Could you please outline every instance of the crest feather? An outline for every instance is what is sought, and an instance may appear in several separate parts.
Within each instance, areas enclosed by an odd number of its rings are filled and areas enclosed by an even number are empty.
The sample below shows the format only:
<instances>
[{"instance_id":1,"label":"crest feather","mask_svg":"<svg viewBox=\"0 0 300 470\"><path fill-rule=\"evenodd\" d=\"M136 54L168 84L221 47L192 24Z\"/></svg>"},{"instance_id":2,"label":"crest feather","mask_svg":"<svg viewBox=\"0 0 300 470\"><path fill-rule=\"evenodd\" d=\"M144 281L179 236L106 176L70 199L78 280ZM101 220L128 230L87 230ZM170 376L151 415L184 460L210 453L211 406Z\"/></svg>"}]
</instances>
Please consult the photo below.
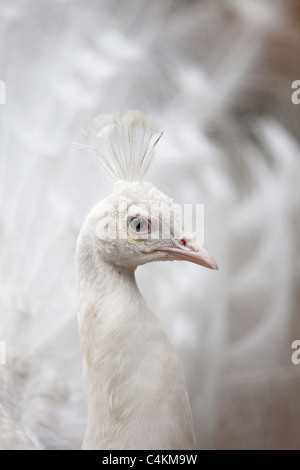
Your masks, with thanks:
<instances>
[{"instance_id":1,"label":"crest feather","mask_svg":"<svg viewBox=\"0 0 300 470\"><path fill-rule=\"evenodd\" d=\"M114 180L137 181L141 181L152 163L154 156L154 149L163 134L160 130L159 126L155 119L144 114L140 111L136 110L130 110L126 112L115 112L108 114L98 115L94 120L91 127L88 132L83 134L88 143L88 147L96 153L101 159L104 164L106 170Z\"/></svg>"}]
</instances>

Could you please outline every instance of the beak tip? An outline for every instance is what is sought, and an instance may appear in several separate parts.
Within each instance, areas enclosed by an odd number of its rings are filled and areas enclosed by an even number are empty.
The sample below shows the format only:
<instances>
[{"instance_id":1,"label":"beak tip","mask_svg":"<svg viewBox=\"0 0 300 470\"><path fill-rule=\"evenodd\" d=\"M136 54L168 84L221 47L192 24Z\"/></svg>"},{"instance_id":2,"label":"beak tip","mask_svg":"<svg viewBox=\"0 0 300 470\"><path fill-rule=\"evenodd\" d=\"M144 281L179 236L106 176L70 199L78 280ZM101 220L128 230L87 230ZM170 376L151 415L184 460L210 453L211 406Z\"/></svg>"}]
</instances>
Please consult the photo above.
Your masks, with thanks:
<instances>
[{"instance_id":1,"label":"beak tip","mask_svg":"<svg viewBox=\"0 0 300 470\"><path fill-rule=\"evenodd\" d=\"M206 266L209 268L213 270L218 271L219 269L218 265L215 259L210 253L206 252L206 259L204 258L206 262Z\"/></svg>"},{"instance_id":2,"label":"beak tip","mask_svg":"<svg viewBox=\"0 0 300 470\"><path fill-rule=\"evenodd\" d=\"M206 266L213 270L218 271L219 269L218 265L214 259L213 261L209 261L211 262Z\"/></svg>"}]
</instances>

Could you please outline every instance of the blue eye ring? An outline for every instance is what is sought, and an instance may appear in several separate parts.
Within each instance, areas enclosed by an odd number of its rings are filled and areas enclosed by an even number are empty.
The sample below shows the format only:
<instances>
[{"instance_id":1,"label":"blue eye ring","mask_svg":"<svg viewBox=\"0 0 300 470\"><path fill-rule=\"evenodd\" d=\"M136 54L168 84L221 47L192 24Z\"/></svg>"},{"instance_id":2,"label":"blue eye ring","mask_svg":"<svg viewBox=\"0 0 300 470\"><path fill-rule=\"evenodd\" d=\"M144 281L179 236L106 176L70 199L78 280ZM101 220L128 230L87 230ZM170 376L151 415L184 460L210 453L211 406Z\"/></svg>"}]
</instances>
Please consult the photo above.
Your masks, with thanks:
<instances>
[{"instance_id":1,"label":"blue eye ring","mask_svg":"<svg viewBox=\"0 0 300 470\"><path fill-rule=\"evenodd\" d=\"M142 218L144 217L138 216L134 216L136 217L130 217L128 221L128 225L131 230L136 234L142 234L149 233L150 229L150 224L149 220Z\"/></svg>"}]
</instances>

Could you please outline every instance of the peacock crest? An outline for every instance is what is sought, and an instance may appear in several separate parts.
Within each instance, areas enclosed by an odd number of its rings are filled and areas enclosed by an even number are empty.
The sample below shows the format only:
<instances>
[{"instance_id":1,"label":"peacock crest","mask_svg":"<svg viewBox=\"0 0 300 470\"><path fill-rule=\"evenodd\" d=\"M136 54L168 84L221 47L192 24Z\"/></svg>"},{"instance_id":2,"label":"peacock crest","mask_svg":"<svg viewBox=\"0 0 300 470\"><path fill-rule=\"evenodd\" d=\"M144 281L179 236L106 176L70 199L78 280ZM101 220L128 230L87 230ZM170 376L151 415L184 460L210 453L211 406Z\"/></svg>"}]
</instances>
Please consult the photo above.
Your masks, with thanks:
<instances>
[{"instance_id":1,"label":"peacock crest","mask_svg":"<svg viewBox=\"0 0 300 470\"><path fill-rule=\"evenodd\" d=\"M148 170L154 158L154 150L163 133L155 119L146 115L140 111L136 110L131 110L126 112L115 112L108 114L101 114L96 117L87 133L82 132L87 141L87 147L94 151L101 159L109 175L115 180L122 180L130 182L135 181L141 181Z\"/></svg>"}]
</instances>

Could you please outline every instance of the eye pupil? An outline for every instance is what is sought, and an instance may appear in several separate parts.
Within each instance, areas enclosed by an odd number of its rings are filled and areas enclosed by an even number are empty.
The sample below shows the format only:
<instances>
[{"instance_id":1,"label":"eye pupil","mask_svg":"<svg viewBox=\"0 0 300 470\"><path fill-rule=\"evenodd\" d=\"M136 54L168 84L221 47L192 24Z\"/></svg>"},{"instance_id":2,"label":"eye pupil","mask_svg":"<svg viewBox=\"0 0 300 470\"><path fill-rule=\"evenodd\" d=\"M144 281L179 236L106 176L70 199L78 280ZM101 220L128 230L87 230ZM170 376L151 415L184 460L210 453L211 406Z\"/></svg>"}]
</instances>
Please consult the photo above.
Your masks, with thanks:
<instances>
[{"instance_id":1,"label":"eye pupil","mask_svg":"<svg viewBox=\"0 0 300 470\"><path fill-rule=\"evenodd\" d=\"M131 219L130 224L131 229L138 233L146 231L148 228L148 222L145 220L139 217L136 217Z\"/></svg>"}]
</instances>

